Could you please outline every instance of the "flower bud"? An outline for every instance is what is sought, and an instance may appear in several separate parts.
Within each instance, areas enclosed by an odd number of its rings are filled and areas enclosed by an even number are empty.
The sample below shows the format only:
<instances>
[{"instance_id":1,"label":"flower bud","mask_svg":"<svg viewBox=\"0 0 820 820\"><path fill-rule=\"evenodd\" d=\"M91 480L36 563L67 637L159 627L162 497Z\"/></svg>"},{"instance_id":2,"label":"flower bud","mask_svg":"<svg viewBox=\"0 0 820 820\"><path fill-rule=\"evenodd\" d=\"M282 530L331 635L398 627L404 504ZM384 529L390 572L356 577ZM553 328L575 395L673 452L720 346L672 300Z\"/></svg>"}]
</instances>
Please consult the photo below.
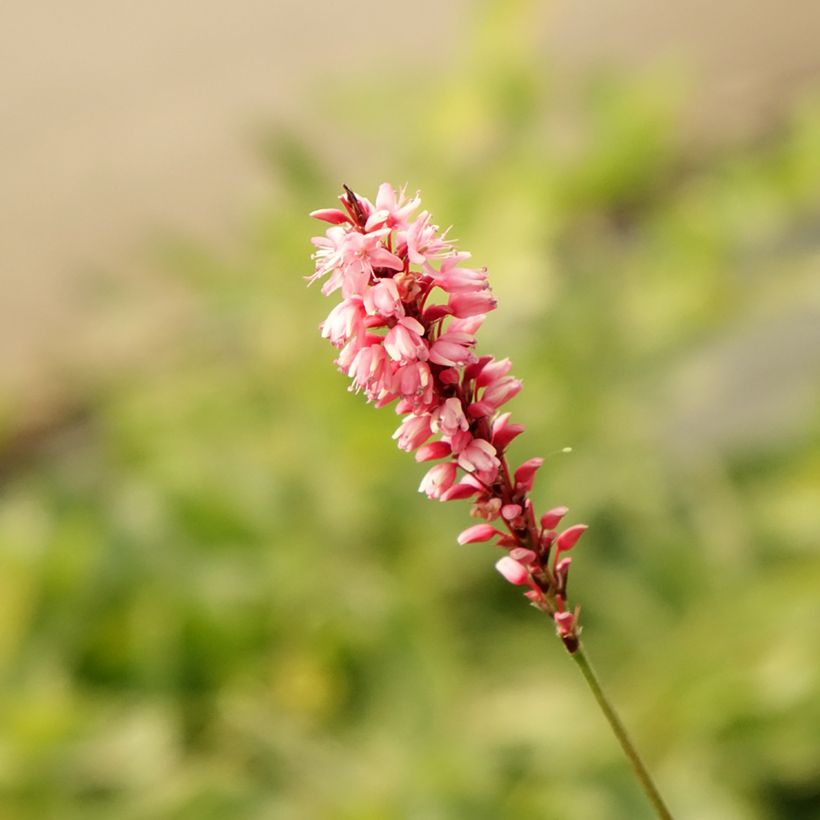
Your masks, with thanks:
<instances>
[{"instance_id":1,"label":"flower bud","mask_svg":"<svg viewBox=\"0 0 820 820\"><path fill-rule=\"evenodd\" d=\"M508 581L512 584L517 585L527 584L529 578L529 574L526 568L520 563L509 556L505 556L498 561L495 565L498 572Z\"/></svg>"},{"instance_id":2,"label":"flower bud","mask_svg":"<svg viewBox=\"0 0 820 820\"><path fill-rule=\"evenodd\" d=\"M439 459L450 455L451 449L449 443L442 441L436 441L422 446L416 453L415 458L416 462L421 462Z\"/></svg>"},{"instance_id":3,"label":"flower bud","mask_svg":"<svg viewBox=\"0 0 820 820\"><path fill-rule=\"evenodd\" d=\"M556 540L556 554L569 550L575 545L583 533L588 529L587 525L579 524L571 527L561 533Z\"/></svg>"},{"instance_id":4,"label":"flower bud","mask_svg":"<svg viewBox=\"0 0 820 820\"><path fill-rule=\"evenodd\" d=\"M527 491L531 490L533 485L535 473L543 465L543 458L532 458L525 462L515 471L514 477L517 486Z\"/></svg>"},{"instance_id":5,"label":"flower bud","mask_svg":"<svg viewBox=\"0 0 820 820\"><path fill-rule=\"evenodd\" d=\"M487 523L471 526L460 533L457 540L460 545L464 545L470 543L482 542L490 540L500 532Z\"/></svg>"},{"instance_id":6,"label":"flower bud","mask_svg":"<svg viewBox=\"0 0 820 820\"><path fill-rule=\"evenodd\" d=\"M567 513L569 510L567 507L561 506L552 509L542 515L540 521L541 527L545 530L553 530Z\"/></svg>"}]
</instances>

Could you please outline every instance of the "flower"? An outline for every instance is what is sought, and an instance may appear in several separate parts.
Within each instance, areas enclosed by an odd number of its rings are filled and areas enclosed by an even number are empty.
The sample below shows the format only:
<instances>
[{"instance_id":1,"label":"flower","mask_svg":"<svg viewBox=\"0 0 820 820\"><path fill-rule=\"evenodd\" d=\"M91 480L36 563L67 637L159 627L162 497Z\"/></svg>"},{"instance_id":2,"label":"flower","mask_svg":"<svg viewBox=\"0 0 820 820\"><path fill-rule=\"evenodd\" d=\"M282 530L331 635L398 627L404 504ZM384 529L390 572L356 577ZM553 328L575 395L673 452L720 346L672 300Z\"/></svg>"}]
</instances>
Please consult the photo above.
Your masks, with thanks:
<instances>
[{"instance_id":1,"label":"flower","mask_svg":"<svg viewBox=\"0 0 820 820\"><path fill-rule=\"evenodd\" d=\"M313 238L315 269L308 282L326 278L322 291L327 296L340 289L343 298L321 325L321 334L339 350L335 364L352 380L351 387L379 407L394 403L404 418L393 436L401 450L415 451L418 462L437 461L423 476L418 489L432 499L444 501L471 499L473 516L500 524L479 523L466 529L457 537L460 544L493 541L507 553L495 566L511 584L527 586L526 598L554 620L557 633L571 653L578 649L578 612L568 612L564 603L571 558L559 556L573 547L587 527L574 524L557 536L554 529L568 510L559 506L542 515L538 525L529 494L543 459L529 458L511 476L505 451L525 428L500 409L522 389L521 381L510 375L511 361L474 353L477 331L496 305L485 268L468 268L469 253L455 250L453 242L441 234L426 210L414 216L421 203L418 195L408 200L404 191L383 182L373 203L347 188L339 198L342 207L316 210L311 215L329 224L323 236ZM439 290L447 299L435 300Z\"/></svg>"}]
</instances>

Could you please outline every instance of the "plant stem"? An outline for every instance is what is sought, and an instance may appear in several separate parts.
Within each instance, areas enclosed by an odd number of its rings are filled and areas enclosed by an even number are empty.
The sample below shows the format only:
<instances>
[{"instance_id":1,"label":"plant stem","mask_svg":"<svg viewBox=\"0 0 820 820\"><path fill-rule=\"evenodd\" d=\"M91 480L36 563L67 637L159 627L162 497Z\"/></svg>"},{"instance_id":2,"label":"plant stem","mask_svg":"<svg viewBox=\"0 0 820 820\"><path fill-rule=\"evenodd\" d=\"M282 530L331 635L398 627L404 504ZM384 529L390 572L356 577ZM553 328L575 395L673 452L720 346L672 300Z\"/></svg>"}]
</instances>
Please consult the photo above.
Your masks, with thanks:
<instances>
[{"instance_id":1,"label":"plant stem","mask_svg":"<svg viewBox=\"0 0 820 820\"><path fill-rule=\"evenodd\" d=\"M586 656L582 645L571 655L579 667L587 682L597 702L608 721L624 752L629 760L642 787L658 816L664 820L673 820L672 816L653 781L615 710L603 690L601 685Z\"/></svg>"}]
</instances>

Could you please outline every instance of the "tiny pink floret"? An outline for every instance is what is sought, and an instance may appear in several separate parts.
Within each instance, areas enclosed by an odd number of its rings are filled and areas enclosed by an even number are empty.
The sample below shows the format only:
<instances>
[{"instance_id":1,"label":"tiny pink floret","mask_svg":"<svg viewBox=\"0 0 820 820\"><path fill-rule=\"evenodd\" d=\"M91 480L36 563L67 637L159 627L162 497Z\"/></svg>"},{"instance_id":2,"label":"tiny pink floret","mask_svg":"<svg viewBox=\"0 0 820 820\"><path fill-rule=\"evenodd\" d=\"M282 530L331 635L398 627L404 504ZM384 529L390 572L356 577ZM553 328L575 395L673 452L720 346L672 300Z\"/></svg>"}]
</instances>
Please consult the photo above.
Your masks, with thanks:
<instances>
[{"instance_id":1,"label":"tiny pink floret","mask_svg":"<svg viewBox=\"0 0 820 820\"><path fill-rule=\"evenodd\" d=\"M554 508L543 514L540 520L541 527L546 530L553 530L560 522L569 511L568 507L562 506Z\"/></svg>"},{"instance_id":2,"label":"tiny pink floret","mask_svg":"<svg viewBox=\"0 0 820 820\"><path fill-rule=\"evenodd\" d=\"M525 462L515 471L514 478L517 485L528 491L532 489L535 474L543 464L543 458L532 458Z\"/></svg>"},{"instance_id":3,"label":"tiny pink floret","mask_svg":"<svg viewBox=\"0 0 820 820\"><path fill-rule=\"evenodd\" d=\"M464 545L469 543L484 542L490 540L496 535L501 534L494 527L488 524L478 524L466 529L459 534L457 540L460 545Z\"/></svg>"},{"instance_id":4,"label":"tiny pink floret","mask_svg":"<svg viewBox=\"0 0 820 820\"><path fill-rule=\"evenodd\" d=\"M497 570L506 580L515 585L522 585L528 583L529 579L529 574L526 567L510 556L505 556L496 562L495 566Z\"/></svg>"},{"instance_id":5,"label":"tiny pink floret","mask_svg":"<svg viewBox=\"0 0 820 820\"><path fill-rule=\"evenodd\" d=\"M587 529L587 525L579 524L571 527L561 533L556 540L556 549L557 553L569 550L574 546Z\"/></svg>"}]
</instances>

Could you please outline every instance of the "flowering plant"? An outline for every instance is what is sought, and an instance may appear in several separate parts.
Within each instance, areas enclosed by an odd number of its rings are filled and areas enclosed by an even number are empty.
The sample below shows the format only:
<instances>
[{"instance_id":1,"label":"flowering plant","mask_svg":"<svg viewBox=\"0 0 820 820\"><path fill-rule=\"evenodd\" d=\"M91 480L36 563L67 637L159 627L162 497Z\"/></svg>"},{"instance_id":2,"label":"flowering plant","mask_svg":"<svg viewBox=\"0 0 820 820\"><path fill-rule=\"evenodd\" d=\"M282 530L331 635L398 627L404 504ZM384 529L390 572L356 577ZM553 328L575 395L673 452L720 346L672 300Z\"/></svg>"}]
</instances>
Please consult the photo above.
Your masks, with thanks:
<instances>
[{"instance_id":1,"label":"flowering plant","mask_svg":"<svg viewBox=\"0 0 820 820\"><path fill-rule=\"evenodd\" d=\"M521 390L521 382L509 374L511 360L475 355L476 334L489 312L496 308L485 268L468 267L469 253L456 250L454 242L432 222L428 211L418 212L420 200L383 183L373 203L344 186L345 193L339 197L342 207L313 211L311 216L330 224L324 235L313 239L315 268L309 282L327 277L321 289L326 296L341 290L342 299L321 325L321 332L339 351L336 364L352 381L351 390L360 391L379 408L396 402L396 412L405 417L393 436L402 450L415 451L418 462L436 461L423 478L419 489L430 498L445 501L471 499L473 517L483 520L459 533L459 544L493 541L508 554L496 562L496 569L512 584L525 586L527 599L555 622L556 631L569 653L576 660L661 818L670 816L587 660L580 643L579 608L568 609L566 596L571 557L567 555L587 528L581 523L556 531L568 510L558 506L537 518L529 494L543 458L530 458L511 472L506 456L507 447L525 428L500 409Z\"/></svg>"}]
</instances>

